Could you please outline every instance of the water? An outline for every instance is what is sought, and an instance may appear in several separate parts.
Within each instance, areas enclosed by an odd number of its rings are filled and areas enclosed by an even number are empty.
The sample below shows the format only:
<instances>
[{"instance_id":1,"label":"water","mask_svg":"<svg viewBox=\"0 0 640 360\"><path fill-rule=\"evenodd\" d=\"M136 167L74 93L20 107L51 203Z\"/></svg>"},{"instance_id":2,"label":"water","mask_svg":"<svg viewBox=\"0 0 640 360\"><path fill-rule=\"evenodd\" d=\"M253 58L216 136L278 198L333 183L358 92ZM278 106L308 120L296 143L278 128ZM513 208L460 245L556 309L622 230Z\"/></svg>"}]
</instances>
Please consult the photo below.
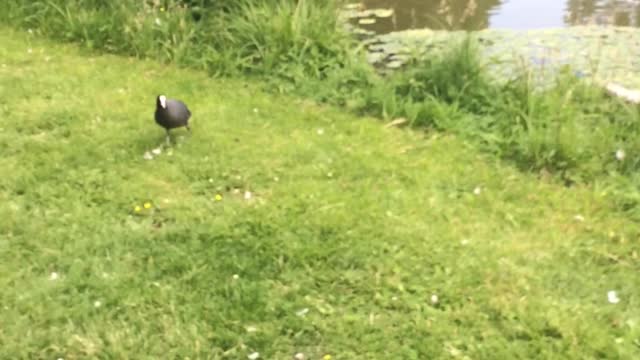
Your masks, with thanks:
<instances>
[{"instance_id":1,"label":"water","mask_svg":"<svg viewBox=\"0 0 640 360\"><path fill-rule=\"evenodd\" d=\"M375 24L367 25L360 25L360 27L379 33L421 28L456 30L479 30L487 28L516 29L529 29L552 28L593 24L597 25L640 26L640 0L361 0L367 9L384 8L394 8L394 15L389 18L377 19Z\"/></svg>"}]
</instances>

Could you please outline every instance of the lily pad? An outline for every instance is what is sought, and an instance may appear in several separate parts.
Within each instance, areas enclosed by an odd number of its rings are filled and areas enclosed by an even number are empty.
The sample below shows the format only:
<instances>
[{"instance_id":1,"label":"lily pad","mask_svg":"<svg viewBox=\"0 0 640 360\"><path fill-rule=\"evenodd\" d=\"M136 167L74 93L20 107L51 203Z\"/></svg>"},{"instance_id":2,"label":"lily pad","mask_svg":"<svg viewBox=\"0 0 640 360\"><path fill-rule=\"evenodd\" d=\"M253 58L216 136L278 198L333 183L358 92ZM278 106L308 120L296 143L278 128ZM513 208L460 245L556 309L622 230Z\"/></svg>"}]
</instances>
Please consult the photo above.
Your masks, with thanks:
<instances>
[{"instance_id":1,"label":"lily pad","mask_svg":"<svg viewBox=\"0 0 640 360\"><path fill-rule=\"evenodd\" d=\"M382 61L386 56L384 53L376 52L371 52L366 54L367 62L371 64L374 64Z\"/></svg>"},{"instance_id":2,"label":"lily pad","mask_svg":"<svg viewBox=\"0 0 640 360\"><path fill-rule=\"evenodd\" d=\"M404 62L399 60L393 60L389 62L385 65L385 66L390 69L397 69L403 66L404 64Z\"/></svg>"},{"instance_id":3,"label":"lily pad","mask_svg":"<svg viewBox=\"0 0 640 360\"><path fill-rule=\"evenodd\" d=\"M391 8L389 9L375 9L372 11L374 16L378 17L379 18L386 18L390 17L394 14L394 10Z\"/></svg>"},{"instance_id":4,"label":"lily pad","mask_svg":"<svg viewBox=\"0 0 640 360\"><path fill-rule=\"evenodd\" d=\"M358 23L361 25L371 25L376 23L376 19L374 18L363 18L358 21Z\"/></svg>"},{"instance_id":5,"label":"lily pad","mask_svg":"<svg viewBox=\"0 0 640 360\"><path fill-rule=\"evenodd\" d=\"M358 10L364 8L364 4L360 3L349 3L342 6L347 10Z\"/></svg>"}]
</instances>

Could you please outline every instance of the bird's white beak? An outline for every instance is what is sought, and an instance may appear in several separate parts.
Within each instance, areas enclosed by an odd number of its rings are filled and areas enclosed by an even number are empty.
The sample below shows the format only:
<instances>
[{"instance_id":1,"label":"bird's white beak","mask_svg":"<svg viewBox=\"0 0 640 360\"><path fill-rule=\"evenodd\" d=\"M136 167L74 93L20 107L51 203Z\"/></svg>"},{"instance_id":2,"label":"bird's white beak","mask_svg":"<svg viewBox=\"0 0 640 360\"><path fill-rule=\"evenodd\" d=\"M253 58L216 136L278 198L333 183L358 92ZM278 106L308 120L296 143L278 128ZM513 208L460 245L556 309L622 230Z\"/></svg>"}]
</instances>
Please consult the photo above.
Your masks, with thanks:
<instances>
[{"instance_id":1,"label":"bird's white beak","mask_svg":"<svg viewBox=\"0 0 640 360\"><path fill-rule=\"evenodd\" d=\"M162 94L159 98L160 103L161 107L166 109L166 97L163 95Z\"/></svg>"}]
</instances>

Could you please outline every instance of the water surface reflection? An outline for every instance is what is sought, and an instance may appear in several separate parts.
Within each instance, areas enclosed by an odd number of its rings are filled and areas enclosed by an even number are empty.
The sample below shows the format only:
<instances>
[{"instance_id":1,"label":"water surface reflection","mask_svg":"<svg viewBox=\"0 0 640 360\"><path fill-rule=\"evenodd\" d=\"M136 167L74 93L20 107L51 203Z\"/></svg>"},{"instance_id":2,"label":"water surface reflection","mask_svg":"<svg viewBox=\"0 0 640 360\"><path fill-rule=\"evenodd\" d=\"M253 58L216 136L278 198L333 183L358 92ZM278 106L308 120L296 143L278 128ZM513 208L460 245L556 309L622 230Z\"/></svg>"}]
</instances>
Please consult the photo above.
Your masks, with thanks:
<instances>
[{"instance_id":1,"label":"water surface reflection","mask_svg":"<svg viewBox=\"0 0 640 360\"><path fill-rule=\"evenodd\" d=\"M593 24L599 25L638 26L640 22L640 0L476 0L362 0L366 8L393 8L395 12L392 18L378 19L376 23L364 27L379 33L417 28L423 28L457 30L477 30L487 28L531 29Z\"/></svg>"}]
</instances>

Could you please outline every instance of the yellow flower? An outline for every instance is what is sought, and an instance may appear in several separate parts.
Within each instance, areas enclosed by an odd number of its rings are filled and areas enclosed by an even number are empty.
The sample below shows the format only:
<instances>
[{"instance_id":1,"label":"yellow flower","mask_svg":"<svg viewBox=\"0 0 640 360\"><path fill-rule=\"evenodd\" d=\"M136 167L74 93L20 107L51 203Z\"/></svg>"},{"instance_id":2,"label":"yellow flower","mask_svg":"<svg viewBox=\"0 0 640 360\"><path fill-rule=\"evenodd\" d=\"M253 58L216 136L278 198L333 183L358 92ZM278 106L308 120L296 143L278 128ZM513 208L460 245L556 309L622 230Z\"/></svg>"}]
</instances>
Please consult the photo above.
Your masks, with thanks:
<instances>
[{"instance_id":1,"label":"yellow flower","mask_svg":"<svg viewBox=\"0 0 640 360\"><path fill-rule=\"evenodd\" d=\"M134 210L135 212L139 212L143 209L139 206L135 206Z\"/></svg>"},{"instance_id":2,"label":"yellow flower","mask_svg":"<svg viewBox=\"0 0 640 360\"><path fill-rule=\"evenodd\" d=\"M150 202L145 202L143 206L144 206L145 209L150 209L152 206Z\"/></svg>"},{"instance_id":3,"label":"yellow flower","mask_svg":"<svg viewBox=\"0 0 640 360\"><path fill-rule=\"evenodd\" d=\"M160 11L163 12L165 11L165 8L164 7L160 7Z\"/></svg>"},{"instance_id":4,"label":"yellow flower","mask_svg":"<svg viewBox=\"0 0 640 360\"><path fill-rule=\"evenodd\" d=\"M215 195L215 200L217 201L221 201L222 199L222 195L218 194Z\"/></svg>"},{"instance_id":5,"label":"yellow flower","mask_svg":"<svg viewBox=\"0 0 640 360\"><path fill-rule=\"evenodd\" d=\"M333 357L329 354L325 354L327 355L324 355L323 360L331 360L332 358Z\"/></svg>"}]
</instances>

